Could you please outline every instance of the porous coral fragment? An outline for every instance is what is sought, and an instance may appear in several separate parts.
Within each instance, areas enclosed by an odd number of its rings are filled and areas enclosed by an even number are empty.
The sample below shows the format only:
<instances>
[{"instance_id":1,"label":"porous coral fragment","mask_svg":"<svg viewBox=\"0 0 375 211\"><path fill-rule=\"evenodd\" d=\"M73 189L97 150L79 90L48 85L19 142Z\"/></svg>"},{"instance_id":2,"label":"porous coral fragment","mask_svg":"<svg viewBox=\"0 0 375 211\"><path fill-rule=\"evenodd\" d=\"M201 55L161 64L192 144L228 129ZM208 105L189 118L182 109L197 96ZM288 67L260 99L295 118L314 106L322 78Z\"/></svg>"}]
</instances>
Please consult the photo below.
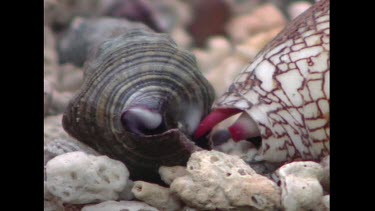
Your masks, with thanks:
<instances>
[{"instance_id":1,"label":"porous coral fragment","mask_svg":"<svg viewBox=\"0 0 375 211\"><path fill-rule=\"evenodd\" d=\"M201 151L193 153L188 162L187 167L188 175L176 178L172 183L170 187L172 191L176 192L181 199L188 205L195 208L209 210L222 209L245 208L247 209L254 208L262 210L271 210L280 207L280 191L278 187L274 182L263 176L258 174L252 169L242 160L237 156L233 156L213 150L211 151Z\"/></svg>"},{"instance_id":2,"label":"porous coral fragment","mask_svg":"<svg viewBox=\"0 0 375 211\"><path fill-rule=\"evenodd\" d=\"M63 202L73 204L84 204L94 202L109 200L116 200L119 194L125 187L129 177L129 173L125 165L119 161L113 160L105 156L99 156L89 155L83 152L77 151L75 152L71 152L56 156L46 164L47 186L48 191Z\"/></svg>"}]
</instances>

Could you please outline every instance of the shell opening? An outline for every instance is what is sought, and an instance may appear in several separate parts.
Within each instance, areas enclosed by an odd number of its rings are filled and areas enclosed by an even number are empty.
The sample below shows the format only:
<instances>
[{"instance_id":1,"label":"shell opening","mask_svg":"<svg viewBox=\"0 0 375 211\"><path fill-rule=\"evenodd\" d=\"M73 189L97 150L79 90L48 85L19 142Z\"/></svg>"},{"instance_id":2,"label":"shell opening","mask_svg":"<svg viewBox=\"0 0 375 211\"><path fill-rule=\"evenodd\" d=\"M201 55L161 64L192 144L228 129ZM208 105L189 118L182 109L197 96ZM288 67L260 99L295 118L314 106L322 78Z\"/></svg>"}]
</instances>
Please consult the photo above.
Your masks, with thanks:
<instances>
[{"instance_id":1,"label":"shell opening","mask_svg":"<svg viewBox=\"0 0 375 211\"><path fill-rule=\"evenodd\" d=\"M224 109L219 109L215 110L208 115L200 124L197 129L194 135L196 139L197 138L201 137L211 131L213 127L222 121L238 113L242 112L238 119L231 126L226 129L219 130L211 133L211 139L214 145L220 145L226 142L231 138L236 142L238 142L241 140L246 140L252 142L258 149L261 144L261 135L257 123L250 117L248 113L243 111L244 110L229 108Z\"/></svg>"},{"instance_id":2,"label":"shell opening","mask_svg":"<svg viewBox=\"0 0 375 211\"><path fill-rule=\"evenodd\" d=\"M232 138L235 142L260 136L260 132L256 123L245 111L241 115L233 125L228 128Z\"/></svg>"},{"instance_id":3,"label":"shell opening","mask_svg":"<svg viewBox=\"0 0 375 211\"><path fill-rule=\"evenodd\" d=\"M215 110L212 112L202 120L194 134L194 138L197 139L201 137L210 132L213 127L225 119L229 118L229 117L243 111L239 109L227 108L225 109L219 109Z\"/></svg>"},{"instance_id":4,"label":"shell opening","mask_svg":"<svg viewBox=\"0 0 375 211\"><path fill-rule=\"evenodd\" d=\"M133 107L131 108L126 110L122 113L121 118L122 123L125 129L129 131L130 132L140 135L150 135L159 133L165 131L165 126L163 123L163 119L160 113L146 108L140 107Z\"/></svg>"}]
</instances>

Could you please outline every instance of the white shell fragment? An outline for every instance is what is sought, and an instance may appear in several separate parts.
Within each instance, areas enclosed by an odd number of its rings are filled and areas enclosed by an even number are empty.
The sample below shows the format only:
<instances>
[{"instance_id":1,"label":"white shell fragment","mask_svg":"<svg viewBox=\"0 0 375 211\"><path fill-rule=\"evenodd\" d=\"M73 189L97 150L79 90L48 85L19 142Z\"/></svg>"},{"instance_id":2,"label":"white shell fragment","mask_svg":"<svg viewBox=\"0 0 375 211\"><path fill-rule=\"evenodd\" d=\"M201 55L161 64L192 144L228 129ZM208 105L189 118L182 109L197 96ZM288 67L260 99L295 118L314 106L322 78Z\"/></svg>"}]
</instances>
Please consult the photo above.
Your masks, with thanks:
<instances>
[{"instance_id":1,"label":"white shell fragment","mask_svg":"<svg viewBox=\"0 0 375 211\"><path fill-rule=\"evenodd\" d=\"M242 208L247 210L253 208L261 210L272 210L280 207L280 190L276 184L272 181L263 176L259 175L237 156L233 156L213 150L211 151L200 151L193 153L188 162L187 167L188 175L176 178L172 183L170 187L172 191L176 192L183 201L190 207L207 210Z\"/></svg>"},{"instance_id":2,"label":"white shell fragment","mask_svg":"<svg viewBox=\"0 0 375 211\"><path fill-rule=\"evenodd\" d=\"M287 164L278 169L275 173L280 177L281 183L281 190L282 204L285 210L292 211L313 210L317 207L321 205L322 201L323 194L323 190L320 181L323 177L323 169L320 164L314 162L308 161L304 162L300 161Z\"/></svg>"},{"instance_id":3,"label":"white shell fragment","mask_svg":"<svg viewBox=\"0 0 375 211\"><path fill-rule=\"evenodd\" d=\"M106 201L101 203L93 205L88 205L83 208L82 211L131 211L158 211L156 208L152 207L145 203L136 201Z\"/></svg>"},{"instance_id":4,"label":"white shell fragment","mask_svg":"<svg viewBox=\"0 0 375 211\"><path fill-rule=\"evenodd\" d=\"M142 181L135 181L134 184L132 191L136 198L148 204L157 208L162 211L176 211L181 210L182 206L182 203L178 197L167 188L154 184Z\"/></svg>"},{"instance_id":5,"label":"white shell fragment","mask_svg":"<svg viewBox=\"0 0 375 211\"><path fill-rule=\"evenodd\" d=\"M116 200L119 194L124 188L128 180L129 173L125 165L119 161L113 160L105 156L97 156L85 154L86 153L78 151L76 152L71 152L56 156L46 164L47 184L47 188L50 193L65 203L76 204L82 204L110 200Z\"/></svg>"}]
</instances>

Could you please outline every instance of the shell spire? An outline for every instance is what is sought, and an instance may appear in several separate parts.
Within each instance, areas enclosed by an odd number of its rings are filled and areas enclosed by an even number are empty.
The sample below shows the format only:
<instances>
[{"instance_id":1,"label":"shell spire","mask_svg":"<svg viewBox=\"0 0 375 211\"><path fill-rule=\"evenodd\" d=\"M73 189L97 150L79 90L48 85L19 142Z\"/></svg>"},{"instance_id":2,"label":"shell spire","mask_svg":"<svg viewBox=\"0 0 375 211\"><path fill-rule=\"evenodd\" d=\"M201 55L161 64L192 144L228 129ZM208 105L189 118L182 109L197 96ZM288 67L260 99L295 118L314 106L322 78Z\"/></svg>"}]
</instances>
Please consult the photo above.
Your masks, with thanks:
<instances>
[{"instance_id":1,"label":"shell spire","mask_svg":"<svg viewBox=\"0 0 375 211\"><path fill-rule=\"evenodd\" d=\"M220 98L216 100L213 106L214 111L203 120L195 133L195 137L200 137L209 131L216 123L234 114L227 110L239 110L248 115L240 118L229 130L234 140L239 140L249 138L258 134L263 141L255 159L273 162L283 162L296 159L313 160L319 160L329 153L330 128L329 121L329 74L330 70L329 39L330 30L329 21L329 0L321 0L295 19L282 31L259 53L251 64L240 73L226 92ZM214 118L221 114L220 120Z\"/></svg>"}]
</instances>

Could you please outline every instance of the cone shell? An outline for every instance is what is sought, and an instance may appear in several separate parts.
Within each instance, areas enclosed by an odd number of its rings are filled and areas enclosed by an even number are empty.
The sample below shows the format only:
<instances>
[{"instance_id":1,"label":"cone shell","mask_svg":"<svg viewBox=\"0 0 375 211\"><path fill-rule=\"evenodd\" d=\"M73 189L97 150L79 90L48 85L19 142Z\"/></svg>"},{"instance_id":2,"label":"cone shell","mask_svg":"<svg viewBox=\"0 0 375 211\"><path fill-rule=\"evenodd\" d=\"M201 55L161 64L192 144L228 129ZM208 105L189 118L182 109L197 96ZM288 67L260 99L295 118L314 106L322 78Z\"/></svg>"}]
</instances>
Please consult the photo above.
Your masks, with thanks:
<instances>
[{"instance_id":1,"label":"cone shell","mask_svg":"<svg viewBox=\"0 0 375 211\"><path fill-rule=\"evenodd\" d=\"M216 101L213 107L214 109L235 108L245 111L257 123L262 139L262 144L259 150L257 159L273 162L283 162L297 159L312 160L318 160L329 154L330 127L329 122L329 108L330 100L329 96L330 50L329 0L321 0L294 20L259 53L251 64L242 71L234 81L225 94Z\"/></svg>"},{"instance_id":2,"label":"cone shell","mask_svg":"<svg viewBox=\"0 0 375 211\"><path fill-rule=\"evenodd\" d=\"M100 152L125 163L129 170L131 179L154 180L157 176L157 170L160 165L184 165L192 152L199 149L190 139L191 135L200 121L210 110L214 97L214 90L198 69L194 56L187 51L177 48L176 44L169 36L140 29L135 29L102 43L92 54L85 67L84 78L84 83L75 97L71 101L63 117L63 127L69 134ZM145 135L136 134L125 129L121 121L121 116L124 111L135 106L142 107L153 106L159 110L167 129L157 134Z\"/></svg>"}]
</instances>

